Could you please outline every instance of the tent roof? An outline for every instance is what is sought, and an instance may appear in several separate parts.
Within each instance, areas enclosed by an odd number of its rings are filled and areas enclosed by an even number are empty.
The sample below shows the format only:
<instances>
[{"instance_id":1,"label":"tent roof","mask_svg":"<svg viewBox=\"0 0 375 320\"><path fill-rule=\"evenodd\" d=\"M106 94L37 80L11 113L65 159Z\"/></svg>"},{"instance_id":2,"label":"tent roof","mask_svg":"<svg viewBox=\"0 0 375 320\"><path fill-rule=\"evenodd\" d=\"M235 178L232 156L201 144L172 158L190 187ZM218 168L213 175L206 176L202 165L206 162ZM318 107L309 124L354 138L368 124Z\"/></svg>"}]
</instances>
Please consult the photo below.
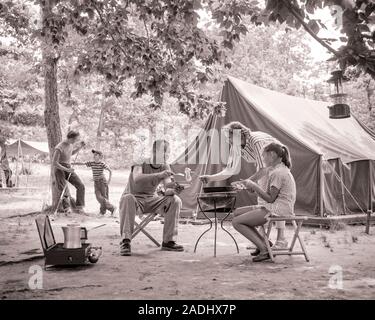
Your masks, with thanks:
<instances>
[{"instance_id":1,"label":"tent roof","mask_svg":"<svg viewBox=\"0 0 375 320\"><path fill-rule=\"evenodd\" d=\"M229 76L228 81L233 85L237 92L261 114L272 121L279 128L314 152L323 155L323 159L329 159L340 158L345 162L368 159L375 160L375 141L371 136L354 117L343 119L329 119L328 102L310 100L292 96L277 92L257 86Z\"/></svg>"},{"instance_id":2,"label":"tent roof","mask_svg":"<svg viewBox=\"0 0 375 320\"><path fill-rule=\"evenodd\" d=\"M20 139L23 155L45 154L49 153L48 143L47 142L43 142L29 141ZM7 144L7 152L9 156L11 152L12 153L17 152L18 148L18 140L16 139L9 139L9 141Z\"/></svg>"}]
</instances>

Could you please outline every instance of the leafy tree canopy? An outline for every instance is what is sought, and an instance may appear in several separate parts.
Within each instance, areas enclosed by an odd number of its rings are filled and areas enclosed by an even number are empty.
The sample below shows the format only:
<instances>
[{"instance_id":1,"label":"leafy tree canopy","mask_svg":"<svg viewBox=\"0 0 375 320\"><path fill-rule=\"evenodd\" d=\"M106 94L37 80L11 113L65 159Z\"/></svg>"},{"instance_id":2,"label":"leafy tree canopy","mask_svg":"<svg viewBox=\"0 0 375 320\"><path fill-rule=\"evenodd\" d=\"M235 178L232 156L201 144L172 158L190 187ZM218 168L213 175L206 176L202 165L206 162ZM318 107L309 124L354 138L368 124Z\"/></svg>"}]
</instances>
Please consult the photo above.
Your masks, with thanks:
<instances>
[{"instance_id":1,"label":"leafy tree canopy","mask_svg":"<svg viewBox=\"0 0 375 320\"><path fill-rule=\"evenodd\" d=\"M52 7L50 14L44 18L42 23L28 19L24 1L9 0L0 5L0 22L7 26L2 32L12 33L22 41L26 36L35 35L55 54L56 59L60 58L70 32L74 29L82 39L82 45L76 57L76 76L88 73L99 72L109 81L108 94L118 96L122 95L123 83L129 79L134 80L134 91L132 97L137 98L147 94L153 97L152 108L159 108L166 94L178 99L181 111L194 116L204 116L212 106L212 97L196 90L199 85L215 78L212 68L218 64L230 68L230 51L248 32L247 16L253 24L285 23L289 28L303 28L332 53L332 60L336 60L343 69L352 66L374 78L375 74L374 32L373 25L375 18L375 5L373 1L365 0L268 0L264 1L248 0L57 0L32 0L43 10L47 5ZM344 45L337 49L332 48L332 39L322 39L318 37L319 30L327 27L313 15L319 9L333 6L340 8L342 15L342 23L339 27L343 35L340 39ZM209 15L214 23L213 27L219 30L220 38L211 38L208 30L200 27L199 9Z\"/></svg>"}]
</instances>

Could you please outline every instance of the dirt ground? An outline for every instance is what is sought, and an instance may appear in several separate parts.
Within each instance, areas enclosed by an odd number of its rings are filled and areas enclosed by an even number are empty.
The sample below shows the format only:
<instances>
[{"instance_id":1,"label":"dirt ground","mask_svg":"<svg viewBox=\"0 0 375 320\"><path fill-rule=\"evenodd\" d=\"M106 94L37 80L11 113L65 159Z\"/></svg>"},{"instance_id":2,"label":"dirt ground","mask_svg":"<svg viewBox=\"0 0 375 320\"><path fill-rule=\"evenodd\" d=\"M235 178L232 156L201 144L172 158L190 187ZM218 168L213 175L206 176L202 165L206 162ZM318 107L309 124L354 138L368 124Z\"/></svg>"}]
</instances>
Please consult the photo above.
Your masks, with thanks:
<instances>
[{"instance_id":1,"label":"dirt ground","mask_svg":"<svg viewBox=\"0 0 375 320\"><path fill-rule=\"evenodd\" d=\"M97 263L81 267L60 269L54 268L42 272L42 289L32 289L29 285L35 266L43 266L42 250L34 220L37 215L24 215L28 212L39 211L48 191L48 177L30 177L30 183L46 189L42 191L0 192L0 299L375 299L375 226L371 227L372 235L364 234L364 226L341 226L340 230L330 230L308 227L302 229L301 235L305 242L311 262L306 262L302 256L276 256L276 262L252 263L248 249L249 243L226 222L227 227L238 241L240 253L236 252L234 242L222 231L218 232L217 258L213 258L213 232L208 233L199 244L197 252L193 252L196 239L209 226L191 224L189 220L181 220L178 242L185 246L185 253L163 252L141 233L132 243L133 257L119 257L119 228L118 217L95 217L98 210L89 171L83 169L78 172L82 177L87 187L87 209L93 216L62 216L53 218L52 225L57 242L63 242L62 226L75 221L89 229L102 224L106 225L89 232L89 243L103 247L103 254ZM114 176L111 194L112 200L116 205L126 182L126 172L118 172ZM162 221L153 221L147 229L160 241L163 227ZM286 234L291 235L292 230L289 226Z\"/></svg>"}]
</instances>

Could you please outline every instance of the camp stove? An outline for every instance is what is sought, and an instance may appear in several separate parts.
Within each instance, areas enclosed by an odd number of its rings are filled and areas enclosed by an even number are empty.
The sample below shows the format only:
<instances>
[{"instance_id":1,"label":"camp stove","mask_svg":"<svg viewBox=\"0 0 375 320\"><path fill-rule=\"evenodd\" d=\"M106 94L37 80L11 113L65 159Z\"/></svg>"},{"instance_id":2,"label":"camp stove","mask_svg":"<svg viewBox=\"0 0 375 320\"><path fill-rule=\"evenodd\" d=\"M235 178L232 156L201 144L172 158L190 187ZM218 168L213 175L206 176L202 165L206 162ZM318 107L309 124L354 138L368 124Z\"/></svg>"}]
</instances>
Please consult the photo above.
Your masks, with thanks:
<instances>
[{"instance_id":1,"label":"camp stove","mask_svg":"<svg viewBox=\"0 0 375 320\"><path fill-rule=\"evenodd\" d=\"M67 247L67 240L63 243L56 243L55 239L48 215L38 217L36 220L35 219L37 227L43 250L45 259L45 269L49 266L74 266L85 265L89 263L96 263L103 252L101 247L93 247L90 243L86 243L87 237L87 229L83 227L80 227L80 246L76 245L73 247Z\"/></svg>"}]
</instances>

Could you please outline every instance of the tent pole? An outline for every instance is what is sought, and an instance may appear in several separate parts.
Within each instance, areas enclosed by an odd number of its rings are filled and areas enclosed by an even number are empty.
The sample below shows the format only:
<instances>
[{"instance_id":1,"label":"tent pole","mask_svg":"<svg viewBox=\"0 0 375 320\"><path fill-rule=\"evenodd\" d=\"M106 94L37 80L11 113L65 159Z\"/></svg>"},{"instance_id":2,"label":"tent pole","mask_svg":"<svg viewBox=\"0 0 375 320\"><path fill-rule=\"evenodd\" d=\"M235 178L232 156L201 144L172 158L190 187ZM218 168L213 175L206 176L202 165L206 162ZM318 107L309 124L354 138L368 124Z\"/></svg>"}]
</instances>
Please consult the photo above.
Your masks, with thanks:
<instances>
[{"instance_id":1,"label":"tent pole","mask_svg":"<svg viewBox=\"0 0 375 320\"><path fill-rule=\"evenodd\" d=\"M21 161L21 174L24 174L25 172L24 165L23 152L21 142L21 141L20 139L19 146Z\"/></svg>"},{"instance_id":2,"label":"tent pole","mask_svg":"<svg viewBox=\"0 0 375 320\"><path fill-rule=\"evenodd\" d=\"M319 214L322 218L324 215L324 202L323 198L324 190L324 181L323 162L323 157L324 156L320 155L319 160L319 169L318 167L319 173L318 171L319 177L318 189L319 203Z\"/></svg>"},{"instance_id":3,"label":"tent pole","mask_svg":"<svg viewBox=\"0 0 375 320\"><path fill-rule=\"evenodd\" d=\"M28 172L26 172L26 189L28 188L28 184L29 176L31 173L31 159L29 156L28 168Z\"/></svg>"},{"instance_id":4,"label":"tent pole","mask_svg":"<svg viewBox=\"0 0 375 320\"><path fill-rule=\"evenodd\" d=\"M24 164L23 151L21 141L20 143L20 149L21 165L21 173L24 173Z\"/></svg>"},{"instance_id":5,"label":"tent pole","mask_svg":"<svg viewBox=\"0 0 375 320\"><path fill-rule=\"evenodd\" d=\"M204 176L207 172L208 163L210 158L211 153L212 141L212 137L210 137L210 139L208 149L208 153L207 160L204 166L203 174ZM215 130L216 126L217 118L217 114L214 112L213 118L214 116L213 123L213 127ZM199 208L198 204L197 202L195 213L196 211L195 218L197 217ZM201 181L200 189L199 193L202 193L203 184Z\"/></svg>"},{"instance_id":6,"label":"tent pole","mask_svg":"<svg viewBox=\"0 0 375 320\"><path fill-rule=\"evenodd\" d=\"M373 196L372 198L373 192L373 161L370 160L369 163L369 177L370 175L369 184L369 203L368 208L369 208L367 212L366 227L365 232L366 234L370 234L370 229L371 217L373 210Z\"/></svg>"},{"instance_id":7,"label":"tent pole","mask_svg":"<svg viewBox=\"0 0 375 320\"><path fill-rule=\"evenodd\" d=\"M340 179L341 193L343 205L343 210L345 216L346 214L346 207L345 194L345 190L343 184L344 184L343 179L343 174L342 165L341 161L338 162L339 168Z\"/></svg>"},{"instance_id":8,"label":"tent pole","mask_svg":"<svg viewBox=\"0 0 375 320\"><path fill-rule=\"evenodd\" d=\"M210 137L210 143L208 147L208 154L207 161L206 161L203 173L204 176L207 172L208 162L210 158L211 154L212 142L212 137ZM216 128L217 116L215 112L214 117L214 122L213 127L214 129ZM201 192L202 190L202 185L204 184L201 184Z\"/></svg>"},{"instance_id":9,"label":"tent pole","mask_svg":"<svg viewBox=\"0 0 375 320\"><path fill-rule=\"evenodd\" d=\"M374 172L373 170L373 166L375 162L372 159L370 162L370 171L369 169L370 175L370 182L369 180L370 185L369 187L370 191L369 198L370 202L369 207L372 213L373 211L373 182L374 184L373 177Z\"/></svg>"},{"instance_id":10,"label":"tent pole","mask_svg":"<svg viewBox=\"0 0 375 320\"><path fill-rule=\"evenodd\" d=\"M19 172L18 168L19 164L20 148L20 139L18 139L17 151L16 168L16 186L18 189L19 185Z\"/></svg>"}]
</instances>

